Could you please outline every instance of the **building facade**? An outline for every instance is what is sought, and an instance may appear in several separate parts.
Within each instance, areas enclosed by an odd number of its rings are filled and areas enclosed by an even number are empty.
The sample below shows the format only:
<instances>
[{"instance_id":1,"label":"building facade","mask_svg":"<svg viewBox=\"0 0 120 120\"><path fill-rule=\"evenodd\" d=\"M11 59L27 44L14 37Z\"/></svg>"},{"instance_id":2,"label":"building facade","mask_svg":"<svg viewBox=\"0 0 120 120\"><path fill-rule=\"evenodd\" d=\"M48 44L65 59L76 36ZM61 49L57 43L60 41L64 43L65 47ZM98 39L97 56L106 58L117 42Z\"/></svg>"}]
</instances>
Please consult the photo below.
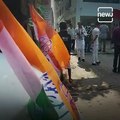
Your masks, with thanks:
<instances>
[{"instance_id":1,"label":"building facade","mask_svg":"<svg viewBox=\"0 0 120 120\"><path fill-rule=\"evenodd\" d=\"M76 4L76 0L54 0L54 7L53 12L54 10L53 14L54 12L54 25L57 29L59 24L61 21L67 21L65 20L69 21L70 20L74 25L76 21L76 13L75 15L76 11L76 6L75 8Z\"/></svg>"},{"instance_id":2,"label":"building facade","mask_svg":"<svg viewBox=\"0 0 120 120\"><path fill-rule=\"evenodd\" d=\"M98 7L113 7L113 9L120 9L120 0L78 0L78 3L76 8L78 8L77 15L76 13L77 19L76 19L78 22L79 18L82 22L83 20L85 25L86 24L88 23L88 18L90 23L91 22L98 20L97 19L97 11Z\"/></svg>"},{"instance_id":3,"label":"building facade","mask_svg":"<svg viewBox=\"0 0 120 120\"><path fill-rule=\"evenodd\" d=\"M113 9L120 9L120 0L54 0L55 2L55 8L54 12L55 16L55 23L56 25L59 24L60 21L69 20L71 20L75 27L75 25L76 25L78 21L82 21L84 23L82 24L87 24L92 22L96 22L97 20L97 8L100 7L113 7Z\"/></svg>"}]
</instances>

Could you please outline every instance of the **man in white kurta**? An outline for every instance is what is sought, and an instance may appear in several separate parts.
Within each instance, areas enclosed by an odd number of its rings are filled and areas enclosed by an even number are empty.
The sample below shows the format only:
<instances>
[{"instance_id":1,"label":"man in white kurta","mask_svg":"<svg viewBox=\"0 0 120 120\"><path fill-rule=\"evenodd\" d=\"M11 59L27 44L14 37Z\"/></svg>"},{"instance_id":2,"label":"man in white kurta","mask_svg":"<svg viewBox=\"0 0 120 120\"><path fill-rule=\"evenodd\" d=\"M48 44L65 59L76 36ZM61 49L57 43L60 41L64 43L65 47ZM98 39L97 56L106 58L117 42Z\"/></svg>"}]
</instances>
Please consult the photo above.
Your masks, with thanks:
<instances>
[{"instance_id":1,"label":"man in white kurta","mask_svg":"<svg viewBox=\"0 0 120 120\"><path fill-rule=\"evenodd\" d=\"M87 33L85 29L81 23L79 22L78 21L78 26L75 30L76 38L76 47L78 59L78 61L82 60L84 63L85 59L85 39L84 41L86 34L87 36Z\"/></svg>"},{"instance_id":2,"label":"man in white kurta","mask_svg":"<svg viewBox=\"0 0 120 120\"><path fill-rule=\"evenodd\" d=\"M92 51L93 49L92 54L93 54L92 65L96 65L100 63L98 56L99 43L99 39L98 41L99 37L100 31L98 27L98 25L97 23L94 27L94 29L92 31Z\"/></svg>"}]
</instances>

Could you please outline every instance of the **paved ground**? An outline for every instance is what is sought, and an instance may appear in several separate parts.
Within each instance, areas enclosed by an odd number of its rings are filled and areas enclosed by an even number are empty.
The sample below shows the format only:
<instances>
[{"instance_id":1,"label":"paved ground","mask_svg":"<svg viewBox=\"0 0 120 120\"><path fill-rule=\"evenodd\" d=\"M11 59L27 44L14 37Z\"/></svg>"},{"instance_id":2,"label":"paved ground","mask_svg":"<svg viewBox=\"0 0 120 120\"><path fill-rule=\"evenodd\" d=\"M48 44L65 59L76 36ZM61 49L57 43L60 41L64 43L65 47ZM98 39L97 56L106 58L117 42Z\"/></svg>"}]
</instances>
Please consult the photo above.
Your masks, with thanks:
<instances>
[{"instance_id":1,"label":"paved ground","mask_svg":"<svg viewBox=\"0 0 120 120\"><path fill-rule=\"evenodd\" d=\"M71 56L72 76L74 83L78 89L78 91L71 91L71 93L76 102L77 105L83 119L84 120L120 120L120 74L112 73L112 68L113 54L110 53L113 51L110 51L106 54L100 54L100 56L101 64L98 66L92 66L91 63L92 63L91 58L92 57L91 54L87 54L86 57L86 62L83 62L77 63L77 57L73 55Z\"/></svg>"}]
</instances>

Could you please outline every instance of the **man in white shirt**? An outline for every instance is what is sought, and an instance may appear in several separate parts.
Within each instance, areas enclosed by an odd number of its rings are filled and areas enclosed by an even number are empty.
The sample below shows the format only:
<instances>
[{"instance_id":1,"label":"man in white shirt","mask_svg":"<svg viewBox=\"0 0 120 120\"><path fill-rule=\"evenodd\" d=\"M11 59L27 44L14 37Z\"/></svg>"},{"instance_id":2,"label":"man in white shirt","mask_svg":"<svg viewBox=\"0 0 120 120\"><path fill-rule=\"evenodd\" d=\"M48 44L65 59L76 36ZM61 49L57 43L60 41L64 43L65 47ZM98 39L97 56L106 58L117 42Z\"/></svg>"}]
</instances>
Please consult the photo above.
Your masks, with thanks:
<instances>
[{"instance_id":1,"label":"man in white shirt","mask_svg":"<svg viewBox=\"0 0 120 120\"><path fill-rule=\"evenodd\" d=\"M85 29L81 23L79 22L78 21L78 26L75 30L76 38L76 47L78 59L78 62L82 60L84 63L85 59L85 39L84 41L86 34L87 36L87 33Z\"/></svg>"},{"instance_id":2,"label":"man in white shirt","mask_svg":"<svg viewBox=\"0 0 120 120\"><path fill-rule=\"evenodd\" d=\"M99 25L97 22L94 26L94 29L92 31L92 50L93 58L92 65L99 65L100 63L98 56L99 42L98 38L99 40L100 31L98 27L99 27Z\"/></svg>"}]
</instances>

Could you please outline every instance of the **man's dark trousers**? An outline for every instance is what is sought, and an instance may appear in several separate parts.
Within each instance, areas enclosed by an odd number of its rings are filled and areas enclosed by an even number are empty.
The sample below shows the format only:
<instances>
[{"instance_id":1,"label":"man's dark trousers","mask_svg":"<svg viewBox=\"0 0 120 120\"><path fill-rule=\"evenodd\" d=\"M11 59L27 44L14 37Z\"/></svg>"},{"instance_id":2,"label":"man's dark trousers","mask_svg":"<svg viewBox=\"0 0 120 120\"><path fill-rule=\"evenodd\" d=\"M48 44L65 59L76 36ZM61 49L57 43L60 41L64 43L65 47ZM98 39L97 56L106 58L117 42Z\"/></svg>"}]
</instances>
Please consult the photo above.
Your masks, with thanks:
<instances>
[{"instance_id":1,"label":"man's dark trousers","mask_svg":"<svg viewBox=\"0 0 120 120\"><path fill-rule=\"evenodd\" d=\"M120 46L117 46L117 44L114 48L114 54L113 67L114 71L120 72Z\"/></svg>"}]
</instances>

